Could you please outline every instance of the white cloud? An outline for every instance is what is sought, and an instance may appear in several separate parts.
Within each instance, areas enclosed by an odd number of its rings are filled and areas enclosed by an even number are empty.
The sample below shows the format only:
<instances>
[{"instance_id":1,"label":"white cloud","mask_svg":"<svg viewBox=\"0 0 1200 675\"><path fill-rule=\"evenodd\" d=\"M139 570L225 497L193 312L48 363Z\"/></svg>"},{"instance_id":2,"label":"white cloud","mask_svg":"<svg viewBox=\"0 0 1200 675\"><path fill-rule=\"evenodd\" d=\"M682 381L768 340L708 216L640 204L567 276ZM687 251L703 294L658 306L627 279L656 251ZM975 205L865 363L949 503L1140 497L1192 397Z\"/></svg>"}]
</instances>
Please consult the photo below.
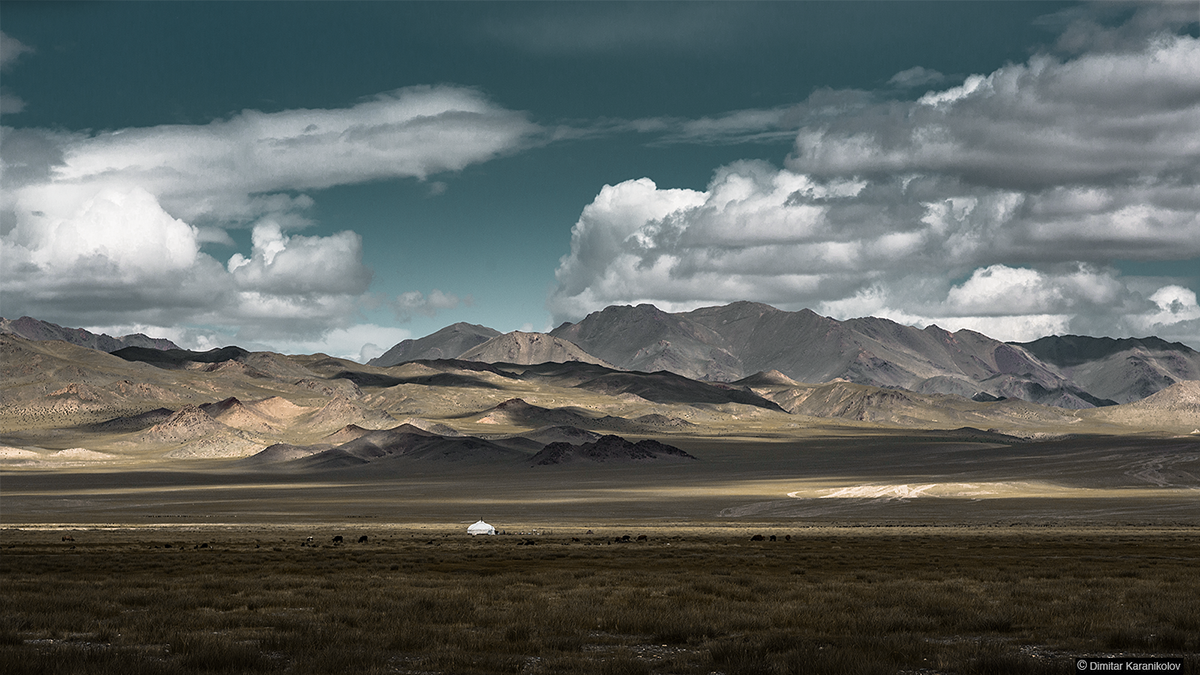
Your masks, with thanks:
<instances>
[{"instance_id":1,"label":"white cloud","mask_svg":"<svg viewBox=\"0 0 1200 675\"><path fill-rule=\"evenodd\" d=\"M1194 330L1188 340L1200 344L1187 294L1169 301L1116 272L1111 261L1123 259L1186 259L1200 257L1200 80L1193 65L1200 61L1200 39L1160 35L1137 50L1087 54L1064 62L1045 55L967 79L963 85L929 93L918 102L868 102L852 95L840 115L809 116L783 169L760 162L738 162L717 170L706 190L659 190L648 177L604 187L573 228L570 253L561 260L549 305L555 321L573 320L608 304L652 302L672 311L749 298L787 308L816 307L841 318L871 314L909 323L971 328L1009 339L1034 339L1039 331L1064 332L1077 326L1112 334L1137 332L1154 319L1164 332ZM808 107L824 109L839 97L826 91Z\"/></svg>"},{"instance_id":2,"label":"white cloud","mask_svg":"<svg viewBox=\"0 0 1200 675\"><path fill-rule=\"evenodd\" d=\"M250 259L235 253L226 265L238 287L244 290L283 295L337 294L355 295L365 292L370 282L371 272L361 264L362 249L361 236L351 231L338 232L327 237L284 236L277 223L266 221L255 226L252 235L253 250Z\"/></svg>"},{"instance_id":3,"label":"white cloud","mask_svg":"<svg viewBox=\"0 0 1200 675\"><path fill-rule=\"evenodd\" d=\"M191 267L199 254L198 229L168 215L151 194L135 186L127 192L106 188L86 201L68 218L49 222L34 234L38 237L31 242L31 261L51 272L67 273L89 259L103 259L113 264L122 276L133 283L159 277L166 273Z\"/></svg>"},{"instance_id":4,"label":"white cloud","mask_svg":"<svg viewBox=\"0 0 1200 675\"><path fill-rule=\"evenodd\" d=\"M398 296L390 304L398 320L407 321L415 314L431 317L437 316L438 311L457 308L461 304L467 306L472 305L472 298L468 296L460 300L459 296L433 289L427 297L419 291L409 291Z\"/></svg>"},{"instance_id":5,"label":"white cloud","mask_svg":"<svg viewBox=\"0 0 1200 675\"><path fill-rule=\"evenodd\" d=\"M262 339L276 331L313 335L354 317L360 296L366 292L372 274L361 262L361 239L351 231L325 236L284 236L276 224L267 221L255 227L251 257L235 254L225 267L200 249L201 231L166 213L151 194L136 186L127 192L106 188L82 204L77 212L63 219L44 218L41 227L3 238L0 278L4 283L6 311L42 315L74 314L80 323L119 322L166 326L189 322L225 327L245 339Z\"/></svg>"},{"instance_id":6,"label":"white cloud","mask_svg":"<svg viewBox=\"0 0 1200 675\"><path fill-rule=\"evenodd\" d=\"M72 316L75 324L203 325L243 342L263 341L284 333L309 341L356 320L372 276L362 261L362 238L351 230L306 237L292 232L312 224L304 213L316 202L301 191L389 178L424 178L481 162L528 145L539 131L523 114L501 108L472 88L440 86L403 88L336 110L247 111L206 125L168 125L95 134L4 128L0 204L4 225L0 233L0 275L5 287L5 311L44 316ZM201 249L206 242L234 246L228 228L253 226L251 251L235 253L223 265ZM459 299L436 291L409 311L432 312L459 304ZM352 347L337 347L341 355L359 356L365 340Z\"/></svg>"},{"instance_id":7,"label":"white cloud","mask_svg":"<svg viewBox=\"0 0 1200 675\"><path fill-rule=\"evenodd\" d=\"M247 222L269 214L286 213L313 203L307 196L294 197L291 192L398 177L424 178L435 173L455 171L525 145L538 130L523 114L497 107L476 90L459 87L411 87L380 95L347 108L330 110L290 110L267 114L251 110L205 125L168 125L62 138L62 161L54 166L49 180L10 186L19 219L28 227L28 213L36 211L60 218L103 188L136 185L153 194L170 214L191 222L200 218Z\"/></svg>"},{"instance_id":8,"label":"white cloud","mask_svg":"<svg viewBox=\"0 0 1200 675\"><path fill-rule=\"evenodd\" d=\"M893 77L889 79L888 84L903 88L911 88L928 86L941 83L946 80L946 76L935 70L925 68L920 66L918 66L896 73Z\"/></svg>"},{"instance_id":9,"label":"white cloud","mask_svg":"<svg viewBox=\"0 0 1200 675\"><path fill-rule=\"evenodd\" d=\"M1099 273L1081 266L1072 273L1054 274L1027 268L1015 268L998 264L975 270L967 281L950 289L946 299L947 310L958 313L996 316L1039 315L1054 312L1061 313L1080 309L1085 305L1100 306L1111 305L1120 299L1124 290L1119 281L1110 274Z\"/></svg>"},{"instance_id":10,"label":"white cloud","mask_svg":"<svg viewBox=\"0 0 1200 675\"><path fill-rule=\"evenodd\" d=\"M373 324L354 324L345 327L327 331L313 338L302 340L273 339L271 343L273 349L292 354L308 354L321 353L362 363L382 354L387 349L378 347L381 343L388 348L401 341L412 337L411 331L403 329Z\"/></svg>"},{"instance_id":11,"label":"white cloud","mask_svg":"<svg viewBox=\"0 0 1200 675\"><path fill-rule=\"evenodd\" d=\"M1157 327L1166 327L1185 322L1194 321L1200 318L1200 307L1197 302L1197 293L1189 289L1174 285L1161 287L1148 298L1157 306L1157 311L1148 314L1143 317L1144 326L1151 330Z\"/></svg>"},{"instance_id":12,"label":"white cloud","mask_svg":"<svg viewBox=\"0 0 1200 675\"><path fill-rule=\"evenodd\" d=\"M972 75L960 86L928 93L916 104L884 104L856 114L833 118L800 134L787 166L796 172L828 176L928 172L952 176L978 186L1036 191L1072 184L1110 185L1154 177L1167 178L1193 170L1200 147L1200 80L1193 65L1200 60L1200 40L1187 36L1161 36L1136 52L1087 54L1065 62L1041 54L1024 63L1005 66L987 75Z\"/></svg>"}]
</instances>

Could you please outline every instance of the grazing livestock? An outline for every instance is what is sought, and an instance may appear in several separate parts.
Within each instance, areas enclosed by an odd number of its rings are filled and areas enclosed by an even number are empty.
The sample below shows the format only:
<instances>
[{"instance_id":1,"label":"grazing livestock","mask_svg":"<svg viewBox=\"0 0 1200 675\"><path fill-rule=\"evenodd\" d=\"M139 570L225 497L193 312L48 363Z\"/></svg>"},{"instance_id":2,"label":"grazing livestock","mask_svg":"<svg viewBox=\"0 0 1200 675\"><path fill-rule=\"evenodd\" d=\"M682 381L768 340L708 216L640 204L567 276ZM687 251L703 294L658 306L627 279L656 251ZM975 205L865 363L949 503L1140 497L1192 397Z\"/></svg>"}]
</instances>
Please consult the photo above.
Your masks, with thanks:
<instances>
[{"instance_id":1,"label":"grazing livestock","mask_svg":"<svg viewBox=\"0 0 1200 675\"><path fill-rule=\"evenodd\" d=\"M640 542L641 541L647 541L648 539L647 535L642 534L637 537L636 540Z\"/></svg>"},{"instance_id":2,"label":"grazing livestock","mask_svg":"<svg viewBox=\"0 0 1200 675\"><path fill-rule=\"evenodd\" d=\"M764 536L760 534L756 534L751 537L750 541L764 541Z\"/></svg>"},{"instance_id":3,"label":"grazing livestock","mask_svg":"<svg viewBox=\"0 0 1200 675\"><path fill-rule=\"evenodd\" d=\"M769 536L769 541L774 542L778 541L776 535L773 535L773 534Z\"/></svg>"},{"instance_id":4,"label":"grazing livestock","mask_svg":"<svg viewBox=\"0 0 1200 675\"><path fill-rule=\"evenodd\" d=\"M785 541L789 542L793 539L792 538L790 534L789 535L785 535Z\"/></svg>"},{"instance_id":5,"label":"grazing livestock","mask_svg":"<svg viewBox=\"0 0 1200 675\"><path fill-rule=\"evenodd\" d=\"M359 543L367 543L368 539L368 535L363 535L359 537L358 542Z\"/></svg>"},{"instance_id":6,"label":"grazing livestock","mask_svg":"<svg viewBox=\"0 0 1200 675\"><path fill-rule=\"evenodd\" d=\"M73 542L76 540L70 535L64 535L61 537L61 541L66 542Z\"/></svg>"},{"instance_id":7,"label":"grazing livestock","mask_svg":"<svg viewBox=\"0 0 1200 675\"><path fill-rule=\"evenodd\" d=\"M332 542L336 544L339 544L343 542L343 536L341 535L336 535L332 538Z\"/></svg>"}]
</instances>

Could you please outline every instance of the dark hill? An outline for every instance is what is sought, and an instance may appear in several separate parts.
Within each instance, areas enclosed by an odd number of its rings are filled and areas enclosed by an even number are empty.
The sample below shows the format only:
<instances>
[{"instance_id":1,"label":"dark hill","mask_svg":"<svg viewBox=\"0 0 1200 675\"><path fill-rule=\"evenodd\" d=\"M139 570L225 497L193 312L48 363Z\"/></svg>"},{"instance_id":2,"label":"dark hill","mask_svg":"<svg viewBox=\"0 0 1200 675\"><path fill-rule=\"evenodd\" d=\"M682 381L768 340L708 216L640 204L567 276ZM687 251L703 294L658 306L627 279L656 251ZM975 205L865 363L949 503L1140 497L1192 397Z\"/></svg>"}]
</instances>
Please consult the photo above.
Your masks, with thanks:
<instances>
[{"instance_id":1,"label":"dark hill","mask_svg":"<svg viewBox=\"0 0 1200 675\"><path fill-rule=\"evenodd\" d=\"M648 439L634 443L616 435L606 435L593 442L578 444L564 442L550 443L530 459L533 466L555 465L582 461L600 463L617 463L640 462L676 459L695 459L695 457L678 448L654 440Z\"/></svg>"},{"instance_id":2,"label":"dark hill","mask_svg":"<svg viewBox=\"0 0 1200 675\"><path fill-rule=\"evenodd\" d=\"M159 350L140 347L127 347L111 352L116 356L129 361L142 362L165 368L176 368L183 367L189 363L207 363L211 364L234 360L248 356L250 352L234 345L201 352L178 349Z\"/></svg>"},{"instance_id":3,"label":"dark hill","mask_svg":"<svg viewBox=\"0 0 1200 675\"><path fill-rule=\"evenodd\" d=\"M1043 361L1056 367L1077 386L1096 396L1122 403L1128 403L1143 399L1178 382L1200 379L1200 353L1181 343L1171 343L1156 337L1115 339L1069 335L1045 337L1032 342L1016 344Z\"/></svg>"},{"instance_id":4,"label":"dark hill","mask_svg":"<svg viewBox=\"0 0 1200 675\"><path fill-rule=\"evenodd\" d=\"M614 396L625 393L631 393L656 403L712 404L736 403L783 411L777 404L747 390L725 385L701 382L667 371L653 373L629 372L610 372L577 385L578 388Z\"/></svg>"},{"instance_id":5,"label":"dark hill","mask_svg":"<svg viewBox=\"0 0 1200 675\"><path fill-rule=\"evenodd\" d=\"M468 436L447 437L434 434L408 424L404 424L391 429L369 432L356 439L327 450L293 460L289 464L297 468L308 470L335 469L369 465L373 466L400 460L412 460L462 462L482 462L513 461L529 457L526 453L482 439Z\"/></svg>"},{"instance_id":6,"label":"dark hill","mask_svg":"<svg viewBox=\"0 0 1200 675\"><path fill-rule=\"evenodd\" d=\"M1151 352L1174 352L1186 357L1194 356L1198 353L1180 342L1171 343L1156 337L1115 339L1106 337L1095 337L1072 335L1048 336L1026 343L1013 342L1009 343L1022 347L1043 361L1061 367L1072 367L1111 356L1118 353L1138 349L1142 349Z\"/></svg>"}]
</instances>

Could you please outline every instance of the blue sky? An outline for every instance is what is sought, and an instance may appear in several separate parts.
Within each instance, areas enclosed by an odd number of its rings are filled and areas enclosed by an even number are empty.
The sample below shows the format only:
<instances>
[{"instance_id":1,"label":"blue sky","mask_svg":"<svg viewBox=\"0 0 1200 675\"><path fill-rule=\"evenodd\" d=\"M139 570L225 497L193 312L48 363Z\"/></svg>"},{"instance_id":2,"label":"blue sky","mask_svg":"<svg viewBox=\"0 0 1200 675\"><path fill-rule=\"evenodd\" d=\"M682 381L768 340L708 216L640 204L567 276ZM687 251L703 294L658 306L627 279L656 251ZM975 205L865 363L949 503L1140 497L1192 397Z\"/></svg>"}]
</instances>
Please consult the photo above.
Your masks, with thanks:
<instances>
[{"instance_id":1,"label":"blue sky","mask_svg":"<svg viewBox=\"0 0 1200 675\"><path fill-rule=\"evenodd\" d=\"M1196 3L905 2L503 3L444 2L27 3L0 1L3 192L0 198L0 311L116 333L142 331L200 349L225 344L363 358L458 320L502 330L543 330L611 304L650 302L674 311L746 299L843 318L871 315L1024 341L1055 332L1118 336L1154 334L1200 346L1200 74Z\"/></svg>"}]
</instances>

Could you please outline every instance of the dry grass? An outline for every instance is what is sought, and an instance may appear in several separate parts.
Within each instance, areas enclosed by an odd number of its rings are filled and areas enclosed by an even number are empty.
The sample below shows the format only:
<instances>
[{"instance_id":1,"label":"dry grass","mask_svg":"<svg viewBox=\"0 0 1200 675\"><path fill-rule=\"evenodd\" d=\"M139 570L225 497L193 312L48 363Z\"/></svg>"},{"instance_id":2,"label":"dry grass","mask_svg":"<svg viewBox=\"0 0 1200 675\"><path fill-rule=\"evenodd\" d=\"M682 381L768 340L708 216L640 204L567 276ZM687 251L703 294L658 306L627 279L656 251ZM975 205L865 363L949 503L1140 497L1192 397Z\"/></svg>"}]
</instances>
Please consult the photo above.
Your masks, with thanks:
<instances>
[{"instance_id":1,"label":"dry grass","mask_svg":"<svg viewBox=\"0 0 1200 675\"><path fill-rule=\"evenodd\" d=\"M1 535L0 672L11 673L771 673L1062 673L1078 654L1192 654L1186 667L1200 667L1200 577L1195 572L1200 554L1195 531L1064 531L1051 528L761 529L781 541L750 542L743 532L692 529L668 536L647 528L648 542L613 543L621 531L471 538L461 534L398 529L372 533L369 543L356 543L358 531L345 528L346 544L333 546L327 533L308 546L303 531L279 528L249 532L158 530L74 531L75 542L62 542L58 532L6 530Z\"/></svg>"}]
</instances>

